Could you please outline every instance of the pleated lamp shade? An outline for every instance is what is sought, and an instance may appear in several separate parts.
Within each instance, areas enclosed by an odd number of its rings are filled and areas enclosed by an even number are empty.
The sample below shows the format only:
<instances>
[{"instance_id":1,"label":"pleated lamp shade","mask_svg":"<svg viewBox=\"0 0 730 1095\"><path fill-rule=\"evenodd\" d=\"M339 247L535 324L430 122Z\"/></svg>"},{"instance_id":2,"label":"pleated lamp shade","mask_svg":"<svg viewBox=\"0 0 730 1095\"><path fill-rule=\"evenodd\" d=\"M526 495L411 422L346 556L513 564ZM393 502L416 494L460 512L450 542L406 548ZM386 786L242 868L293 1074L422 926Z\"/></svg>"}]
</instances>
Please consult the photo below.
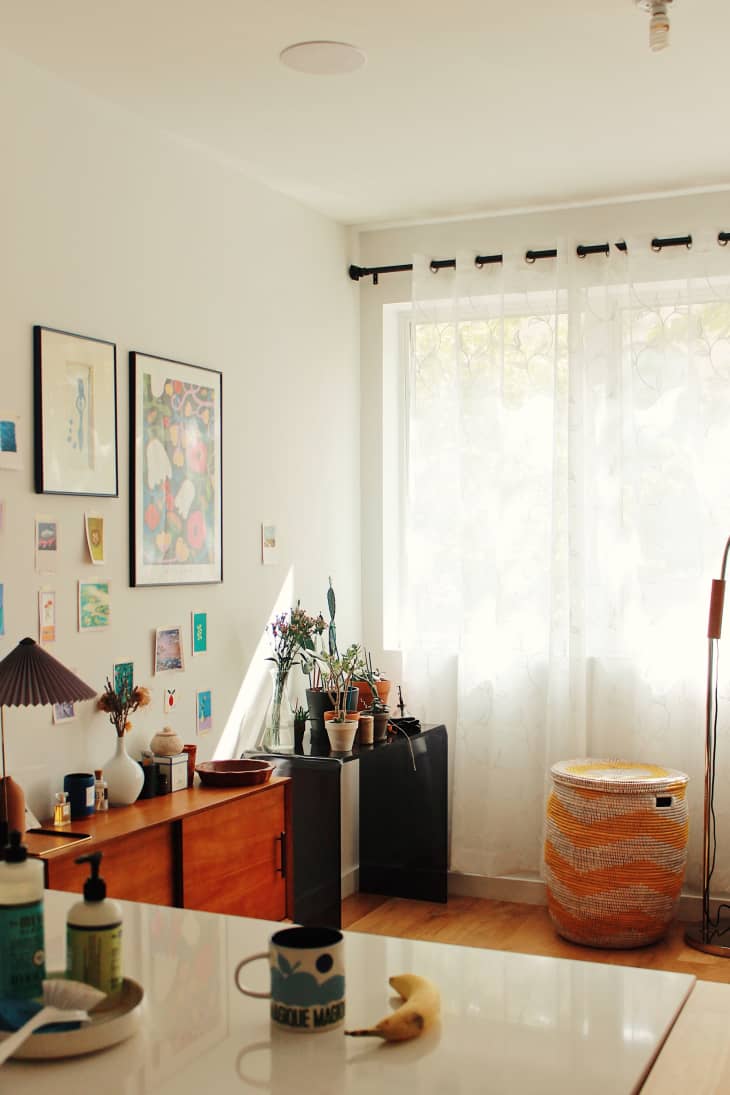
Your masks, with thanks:
<instances>
[{"instance_id":1,"label":"pleated lamp shade","mask_svg":"<svg viewBox=\"0 0 730 1095\"><path fill-rule=\"evenodd\" d=\"M0 663L0 743L2 758L2 790L0 806L0 840L4 845L11 829L24 831L25 800L22 790L7 774L5 756L4 707L31 706L68 703L95 698L95 691L30 638L25 638Z\"/></svg>"},{"instance_id":2,"label":"pleated lamp shade","mask_svg":"<svg viewBox=\"0 0 730 1095\"><path fill-rule=\"evenodd\" d=\"M98 693L30 638L24 638L0 663L0 706L30 706L76 702L94 698Z\"/></svg>"}]
</instances>

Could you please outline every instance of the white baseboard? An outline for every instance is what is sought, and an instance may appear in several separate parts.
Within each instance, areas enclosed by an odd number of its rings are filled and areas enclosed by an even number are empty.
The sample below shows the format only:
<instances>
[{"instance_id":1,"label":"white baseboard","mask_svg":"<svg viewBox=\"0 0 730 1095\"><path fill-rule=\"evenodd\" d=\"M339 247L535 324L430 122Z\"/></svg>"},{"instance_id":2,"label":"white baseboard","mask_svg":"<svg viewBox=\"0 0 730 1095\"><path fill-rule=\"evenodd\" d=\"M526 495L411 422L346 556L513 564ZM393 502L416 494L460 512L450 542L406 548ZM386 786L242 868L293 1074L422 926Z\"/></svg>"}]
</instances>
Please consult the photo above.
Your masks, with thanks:
<instances>
[{"instance_id":1,"label":"white baseboard","mask_svg":"<svg viewBox=\"0 0 730 1095\"><path fill-rule=\"evenodd\" d=\"M341 873L341 897L343 900L347 897L359 891L359 867L353 867Z\"/></svg>"},{"instance_id":2,"label":"white baseboard","mask_svg":"<svg viewBox=\"0 0 730 1095\"><path fill-rule=\"evenodd\" d=\"M450 872L448 878L448 894L528 904L547 905L545 882L537 876L524 875L489 877Z\"/></svg>"},{"instance_id":3,"label":"white baseboard","mask_svg":"<svg viewBox=\"0 0 730 1095\"><path fill-rule=\"evenodd\" d=\"M450 872L448 879L448 894L528 904L547 905L546 889L545 882L537 875L522 875L489 877ZM677 908L676 918L683 922L702 921L702 902L699 894L684 891L680 897ZM730 902L729 898L718 898L711 901L711 908L714 916L719 904L724 901Z\"/></svg>"}]
</instances>

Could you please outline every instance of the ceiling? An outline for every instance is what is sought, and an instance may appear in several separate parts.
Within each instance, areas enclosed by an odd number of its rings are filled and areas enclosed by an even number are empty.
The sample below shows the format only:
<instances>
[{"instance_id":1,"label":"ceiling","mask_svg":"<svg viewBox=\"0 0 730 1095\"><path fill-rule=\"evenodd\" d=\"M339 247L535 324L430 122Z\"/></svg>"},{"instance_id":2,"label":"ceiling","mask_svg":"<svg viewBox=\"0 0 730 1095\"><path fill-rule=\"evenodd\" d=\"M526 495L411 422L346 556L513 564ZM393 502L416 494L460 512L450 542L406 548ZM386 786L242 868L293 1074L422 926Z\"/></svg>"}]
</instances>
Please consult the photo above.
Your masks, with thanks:
<instances>
[{"instance_id":1,"label":"ceiling","mask_svg":"<svg viewBox=\"0 0 730 1095\"><path fill-rule=\"evenodd\" d=\"M141 116L158 128L215 151L263 182L344 223L364 225L659 192L730 185L730 145L725 136L730 90L730 6L726 0L676 0L672 14L672 45L657 55L648 49L648 17L629 0L419 0L258 0L128 0L113 4L97 0L0 0L0 45L82 87ZM277 56L290 43L313 39L347 40L367 52L366 67L343 76L311 76L286 69Z\"/></svg>"}]
</instances>

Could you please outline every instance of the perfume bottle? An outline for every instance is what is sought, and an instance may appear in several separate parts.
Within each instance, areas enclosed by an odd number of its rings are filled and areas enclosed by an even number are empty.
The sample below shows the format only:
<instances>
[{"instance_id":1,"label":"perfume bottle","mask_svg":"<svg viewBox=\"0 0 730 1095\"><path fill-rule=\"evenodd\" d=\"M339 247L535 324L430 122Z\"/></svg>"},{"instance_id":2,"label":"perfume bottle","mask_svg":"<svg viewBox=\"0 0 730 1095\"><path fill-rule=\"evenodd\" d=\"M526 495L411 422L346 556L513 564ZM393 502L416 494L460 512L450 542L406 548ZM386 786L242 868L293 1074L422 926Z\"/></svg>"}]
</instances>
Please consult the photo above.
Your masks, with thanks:
<instances>
[{"instance_id":1,"label":"perfume bottle","mask_svg":"<svg viewBox=\"0 0 730 1095\"><path fill-rule=\"evenodd\" d=\"M102 769L95 769L95 813L107 811L109 807L108 788L107 782L103 777L103 773Z\"/></svg>"},{"instance_id":2,"label":"perfume bottle","mask_svg":"<svg viewBox=\"0 0 730 1095\"><path fill-rule=\"evenodd\" d=\"M68 795L64 790L56 793L55 797L53 817L53 823L54 827L61 827L69 825L71 821L71 807Z\"/></svg>"}]
</instances>

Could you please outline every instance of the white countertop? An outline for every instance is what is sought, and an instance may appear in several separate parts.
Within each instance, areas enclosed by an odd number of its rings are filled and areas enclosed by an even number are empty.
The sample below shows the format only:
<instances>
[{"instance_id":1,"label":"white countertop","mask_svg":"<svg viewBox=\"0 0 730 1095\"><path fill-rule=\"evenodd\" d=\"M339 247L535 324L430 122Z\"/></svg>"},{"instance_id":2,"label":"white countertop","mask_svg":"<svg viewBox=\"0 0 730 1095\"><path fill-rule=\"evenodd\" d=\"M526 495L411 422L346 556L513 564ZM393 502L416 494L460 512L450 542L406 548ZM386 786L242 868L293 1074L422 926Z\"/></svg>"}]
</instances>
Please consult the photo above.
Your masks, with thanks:
<instances>
[{"instance_id":1,"label":"white countertop","mask_svg":"<svg viewBox=\"0 0 730 1095\"><path fill-rule=\"evenodd\" d=\"M9 1062L0 1069L0 1091L20 1095L77 1095L99 1091L106 1095L204 1095L208 1092L254 1092L356 1095L361 1092L468 1093L619 1095L638 1090L695 980L690 975L346 933L347 1027L369 1026L389 1011L389 975L412 971L429 977L442 989L441 1027L408 1044L386 1045L377 1040L349 1039L340 1031L306 1035L271 1030L266 1002L243 997L233 986L233 969L243 956L266 949L268 937L280 924L124 902L124 972L145 986L145 1009L141 1031L125 1043L89 1056L55 1062ZM65 912L77 896L48 892L46 902L46 941L49 971L64 966ZM263 961L249 968L252 987L268 988L268 969Z\"/></svg>"}]
</instances>

